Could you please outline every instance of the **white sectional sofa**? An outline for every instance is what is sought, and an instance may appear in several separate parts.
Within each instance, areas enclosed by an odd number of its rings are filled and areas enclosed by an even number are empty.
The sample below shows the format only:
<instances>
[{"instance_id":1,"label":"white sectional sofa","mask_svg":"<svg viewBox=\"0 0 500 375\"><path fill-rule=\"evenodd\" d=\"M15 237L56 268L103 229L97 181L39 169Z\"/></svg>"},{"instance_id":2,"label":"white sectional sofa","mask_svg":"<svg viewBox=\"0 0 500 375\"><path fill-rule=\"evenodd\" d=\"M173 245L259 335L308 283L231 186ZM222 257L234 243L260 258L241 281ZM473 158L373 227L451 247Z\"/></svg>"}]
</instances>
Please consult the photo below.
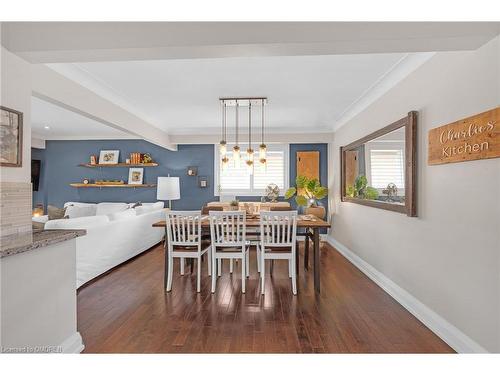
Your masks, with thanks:
<instances>
[{"instance_id":1,"label":"white sectional sofa","mask_svg":"<svg viewBox=\"0 0 500 375\"><path fill-rule=\"evenodd\" d=\"M161 228L152 228L153 223L164 219L165 211L163 202L145 203L133 209L129 203L102 203L94 204L75 202L66 202L65 207L73 207L73 216L70 210L65 211L71 218L47 221L44 226L44 230L65 229L83 229L87 230L87 235L77 239L76 257L77 261L77 288L92 279L148 249L162 240L165 231ZM88 216L80 216L84 214Z\"/></svg>"}]
</instances>

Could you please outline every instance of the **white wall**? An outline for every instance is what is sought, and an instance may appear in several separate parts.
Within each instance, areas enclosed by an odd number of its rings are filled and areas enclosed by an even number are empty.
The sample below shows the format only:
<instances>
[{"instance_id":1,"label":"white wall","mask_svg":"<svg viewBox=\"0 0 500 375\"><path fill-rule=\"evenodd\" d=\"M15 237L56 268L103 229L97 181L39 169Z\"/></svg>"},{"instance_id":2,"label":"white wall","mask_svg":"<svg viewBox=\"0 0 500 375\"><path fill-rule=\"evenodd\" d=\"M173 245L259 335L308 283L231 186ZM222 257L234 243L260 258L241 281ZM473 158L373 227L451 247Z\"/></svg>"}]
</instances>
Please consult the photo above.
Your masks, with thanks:
<instances>
[{"instance_id":1,"label":"white wall","mask_svg":"<svg viewBox=\"0 0 500 375\"><path fill-rule=\"evenodd\" d=\"M8 167L0 167L0 173L1 181L16 182L31 182L31 71L30 64L1 47L1 63L0 67L1 73L1 81L0 102L3 106L23 112L23 147L22 168Z\"/></svg>"},{"instance_id":2,"label":"white wall","mask_svg":"<svg viewBox=\"0 0 500 375\"><path fill-rule=\"evenodd\" d=\"M437 54L336 132L330 150L333 157L330 161L330 186L333 192L330 204L335 213L330 237L339 242L488 351L500 353L500 158L433 166L427 166L427 134L430 129L498 106L500 102L500 39L498 37L476 51L464 52L445 52ZM401 214L340 201L340 171L339 148L404 116L411 110L419 111L418 134L418 218L410 218Z\"/></svg>"}]
</instances>

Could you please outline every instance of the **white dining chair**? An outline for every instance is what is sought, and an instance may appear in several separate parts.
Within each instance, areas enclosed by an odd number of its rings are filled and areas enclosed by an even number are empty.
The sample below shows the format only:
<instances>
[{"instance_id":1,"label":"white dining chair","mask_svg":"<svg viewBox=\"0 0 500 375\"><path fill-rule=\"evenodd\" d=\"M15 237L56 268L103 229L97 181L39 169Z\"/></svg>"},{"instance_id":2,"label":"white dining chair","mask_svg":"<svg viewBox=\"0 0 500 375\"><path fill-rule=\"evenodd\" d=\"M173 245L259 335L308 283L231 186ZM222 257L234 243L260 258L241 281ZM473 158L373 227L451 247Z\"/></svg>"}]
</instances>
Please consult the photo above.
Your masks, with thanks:
<instances>
[{"instance_id":1,"label":"white dining chair","mask_svg":"<svg viewBox=\"0 0 500 375\"><path fill-rule=\"evenodd\" d=\"M201 262L203 254L208 253L208 275L211 275L212 266L210 250L210 241L202 240L201 221L201 211L168 211L166 219L168 246L168 268L167 291L171 291L173 275L173 262L174 258L180 258L181 266L181 274L183 274L183 264L185 258L192 258L197 260L197 291L199 294L201 287Z\"/></svg>"},{"instance_id":2,"label":"white dining chair","mask_svg":"<svg viewBox=\"0 0 500 375\"><path fill-rule=\"evenodd\" d=\"M288 261L289 274L292 284L292 291L295 296L297 293L296 270L296 250L297 211L261 211L260 216L260 229L261 246L257 249L260 260L261 294L265 294L265 260L277 260L284 259Z\"/></svg>"},{"instance_id":3,"label":"white dining chair","mask_svg":"<svg viewBox=\"0 0 500 375\"><path fill-rule=\"evenodd\" d=\"M242 293L245 293L245 283L246 279L249 275L249 248L250 244L246 239L246 213L243 211L210 211L211 248L212 270L212 293L215 292L217 276L221 274L221 260L228 259L232 261L237 259L241 260L242 278ZM219 269L216 273L217 265L219 265Z\"/></svg>"}]
</instances>

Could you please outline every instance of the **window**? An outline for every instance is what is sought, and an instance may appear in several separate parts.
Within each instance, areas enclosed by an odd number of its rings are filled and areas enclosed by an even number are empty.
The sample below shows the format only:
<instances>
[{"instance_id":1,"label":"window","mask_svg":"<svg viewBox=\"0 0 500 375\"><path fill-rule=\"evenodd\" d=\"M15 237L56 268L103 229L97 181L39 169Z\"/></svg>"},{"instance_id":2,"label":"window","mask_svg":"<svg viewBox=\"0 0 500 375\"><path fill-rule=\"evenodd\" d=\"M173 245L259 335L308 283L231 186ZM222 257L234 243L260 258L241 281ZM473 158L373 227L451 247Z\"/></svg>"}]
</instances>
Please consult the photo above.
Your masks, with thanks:
<instances>
[{"instance_id":1,"label":"window","mask_svg":"<svg viewBox=\"0 0 500 375\"><path fill-rule=\"evenodd\" d=\"M394 183L399 189L404 189L404 158L402 149L383 150L379 149L370 149L370 182L372 186L378 189L385 189L389 183Z\"/></svg>"},{"instance_id":2,"label":"window","mask_svg":"<svg viewBox=\"0 0 500 375\"><path fill-rule=\"evenodd\" d=\"M221 171L221 158L218 145L215 145L215 155L217 155L215 162L215 195L225 194L230 195L242 195L259 196L263 195L266 187L272 183L276 184L280 190L280 195L284 195L285 190L288 188L288 145L282 144L268 145L267 154L267 167L263 171L258 162L258 149L256 149L255 156L256 163L254 167L254 173L249 175L245 162L246 154L242 146L242 159L239 168L235 167L232 158L232 152L227 153L230 161L225 171ZM228 150L231 150L233 145L228 145Z\"/></svg>"}]
</instances>

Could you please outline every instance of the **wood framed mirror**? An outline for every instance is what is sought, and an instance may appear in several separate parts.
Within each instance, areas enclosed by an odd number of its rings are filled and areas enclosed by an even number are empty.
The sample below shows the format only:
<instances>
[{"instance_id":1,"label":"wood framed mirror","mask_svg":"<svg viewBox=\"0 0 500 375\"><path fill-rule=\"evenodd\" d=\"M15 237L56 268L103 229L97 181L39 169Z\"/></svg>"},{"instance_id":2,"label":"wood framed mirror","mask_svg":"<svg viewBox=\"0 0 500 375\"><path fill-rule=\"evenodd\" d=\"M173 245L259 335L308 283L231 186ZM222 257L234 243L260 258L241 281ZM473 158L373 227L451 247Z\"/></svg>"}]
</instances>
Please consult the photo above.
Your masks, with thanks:
<instances>
[{"instance_id":1,"label":"wood framed mirror","mask_svg":"<svg viewBox=\"0 0 500 375\"><path fill-rule=\"evenodd\" d=\"M413 110L405 117L340 149L341 169L341 200L387 210L404 213L408 216L415 217L417 213L417 112Z\"/></svg>"}]
</instances>

